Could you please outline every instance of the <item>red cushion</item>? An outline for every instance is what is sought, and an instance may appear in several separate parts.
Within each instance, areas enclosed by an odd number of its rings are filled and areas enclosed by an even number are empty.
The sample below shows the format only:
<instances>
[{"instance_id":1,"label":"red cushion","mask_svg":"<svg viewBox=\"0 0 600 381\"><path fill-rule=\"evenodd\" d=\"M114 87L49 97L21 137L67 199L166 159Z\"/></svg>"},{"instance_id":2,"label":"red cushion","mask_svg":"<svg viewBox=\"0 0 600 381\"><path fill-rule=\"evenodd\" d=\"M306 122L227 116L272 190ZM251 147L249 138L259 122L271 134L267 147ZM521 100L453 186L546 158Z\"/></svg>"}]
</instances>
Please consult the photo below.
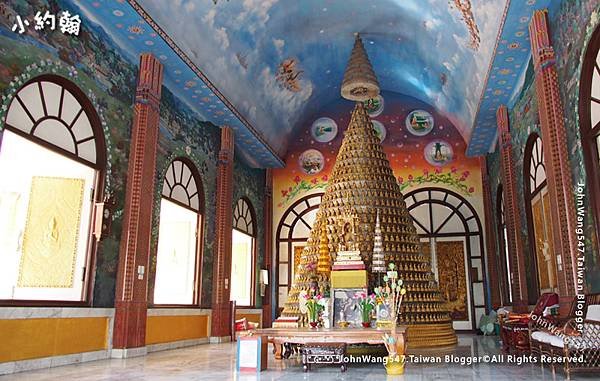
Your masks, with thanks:
<instances>
[{"instance_id":1,"label":"red cushion","mask_svg":"<svg viewBox=\"0 0 600 381\"><path fill-rule=\"evenodd\" d=\"M235 331L243 331L248 330L248 325L246 317L235 321Z\"/></svg>"}]
</instances>

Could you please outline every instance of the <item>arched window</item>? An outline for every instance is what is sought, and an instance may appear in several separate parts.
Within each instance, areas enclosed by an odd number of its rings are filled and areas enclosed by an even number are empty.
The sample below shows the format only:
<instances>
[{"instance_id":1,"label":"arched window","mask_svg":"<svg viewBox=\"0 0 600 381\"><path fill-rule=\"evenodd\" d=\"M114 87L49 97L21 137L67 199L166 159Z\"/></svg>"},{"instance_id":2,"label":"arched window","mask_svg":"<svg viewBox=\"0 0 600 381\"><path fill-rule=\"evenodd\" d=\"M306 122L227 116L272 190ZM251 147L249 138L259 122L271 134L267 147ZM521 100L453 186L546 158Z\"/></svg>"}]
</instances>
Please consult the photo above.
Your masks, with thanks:
<instances>
[{"instance_id":1,"label":"arched window","mask_svg":"<svg viewBox=\"0 0 600 381\"><path fill-rule=\"evenodd\" d=\"M499 243L500 259L500 267L502 270L503 276L499 278L501 279L502 301L503 305L511 305L513 300L512 291L512 276L507 236L507 230L505 218L503 196L503 189L500 183L496 195L497 199L496 202L497 234Z\"/></svg>"},{"instance_id":2,"label":"arched window","mask_svg":"<svg viewBox=\"0 0 600 381\"><path fill-rule=\"evenodd\" d=\"M0 299L8 301L21 300L36 300L70 302L82 302L88 299L91 288L89 282L95 242L91 234L95 200L102 200L103 178L105 163L105 145L100 120L91 102L75 84L59 76L46 75L35 78L27 83L15 94L8 108L1 138L0 155L0 249Z\"/></svg>"},{"instance_id":3,"label":"arched window","mask_svg":"<svg viewBox=\"0 0 600 381\"><path fill-rule=\"evenodd\" d=\"M420 237L424 253L428 253L431 257L432 270L440 285L450 309L454 329L475 329L481 316L485 314L486 305L485 286L485 270L483 238L480 220L473 206L463 197L456 193L446 189L432 187L414 190L404 196L407 208L415 224L416 230Z\"/></svg>"},{"instance_id":4,"label":"arched window","mask_svg":"<svg viewBox=\"0 0 600 381\"><path fill-rule=\"evenodd\" d=\"M541 138L534 132L528 139L525 149L524 166L525 208L527 220L530 252L532 263L535 267L537 275L537 289L529 292L551 292L556 290L557 286L556 259L553 249L552 228L546 172L544 161L544 152Z\"/></svg>"},{"instance_id":5,"label":"arched window","mask_svg":"<svg viewBox=\"0 0 600 381\"><path fill-rule=\"evenodd\" d=\"M182 158L177 158L170 165L166 171L162 189L156 271L154 293L154 304L187 305L199 303L198 283L200 283L201 265L200 257L202 242L203 202L204 196L200 176L194 165L189 160Z\"/></svg>"},{"instance_id":6,"label":"arched window","mask_svg":"<svg viewBox=\"0 0 600 381\"><path fill-rule=\"evenodd\" d=\"M588 186L588 193L590 196L590 202L594 212L594 218L596 229L597 238L600 239L600 199L599 195L600 193L600 27L597 27L592 36L586 51L583 63L580 82L579 113L580 120L581 142L583 149Z\"/></svg>"},{"instance_id":7,"label":"arched window","mask_svg":"<svg viewBox=\"0 0 600 381\"><path fill-rule=\"evenodd\" d=\"M277 282L278 288L278 306L282 307L287 299L289 288L294 277L294 272L296 267L299 262L301 252L306 245L312 227L314 223L318 209L322 199L323 193L315 193L298 200L287 209L281 217L277 230L276 239Z\"/></svg>"},{"instance_id":8,"label":"arched window","mask_svg":"<svg viewBox=\"0 0 600 381\"><path fill-rule=\"evenodd\" d=\"M231 290L230 299L235 300L237 306L252 306L254 301L254 279L256 235L255 216L254 210L248 200L244 198L240 198L235 205L233 214L232 251L231 274Z\"/></svg>"}]
</instances>

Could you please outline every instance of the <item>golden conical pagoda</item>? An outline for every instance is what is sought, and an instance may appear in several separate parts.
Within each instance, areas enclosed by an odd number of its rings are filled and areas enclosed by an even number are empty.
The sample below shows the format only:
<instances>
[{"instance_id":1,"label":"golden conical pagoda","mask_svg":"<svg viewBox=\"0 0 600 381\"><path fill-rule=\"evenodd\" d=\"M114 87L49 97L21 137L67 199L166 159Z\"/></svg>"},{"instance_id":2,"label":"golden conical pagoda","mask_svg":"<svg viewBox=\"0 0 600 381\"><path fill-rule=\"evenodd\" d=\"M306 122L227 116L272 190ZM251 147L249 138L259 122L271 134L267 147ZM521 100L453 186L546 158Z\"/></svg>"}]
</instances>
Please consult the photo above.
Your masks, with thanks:
<instances>
[{"instance_id":1,"label":"golden conical pagoda","mask_svg":"<svg viewBox=\"0 0 600 381\"><path fill-rule=\"evenodd\" d=\"M292 287L282 313L284 317L299 316L302 325L303 318L298 307L298 293L316 282L329 282L326 277L318 276L317 265L319 260L320 236L325 224L330 252L335 253L343 243L344 223L350 219L357 221L356 233L353 238L354 249L359 250L365 263L370 269L377 212L379 210L385 257L386 262L394 262L398 268L399 276L405 281L407 290L399 322L408 326L408 347L441 346L455 344L457 340L448 311L444 307L444 300L432 275L429 257L422 254L418 236L389 163L362 102L357 102L345 135L306 247L302 252ZM318 286L327 288L328 284Z\"/></svg>"}]
</instances>

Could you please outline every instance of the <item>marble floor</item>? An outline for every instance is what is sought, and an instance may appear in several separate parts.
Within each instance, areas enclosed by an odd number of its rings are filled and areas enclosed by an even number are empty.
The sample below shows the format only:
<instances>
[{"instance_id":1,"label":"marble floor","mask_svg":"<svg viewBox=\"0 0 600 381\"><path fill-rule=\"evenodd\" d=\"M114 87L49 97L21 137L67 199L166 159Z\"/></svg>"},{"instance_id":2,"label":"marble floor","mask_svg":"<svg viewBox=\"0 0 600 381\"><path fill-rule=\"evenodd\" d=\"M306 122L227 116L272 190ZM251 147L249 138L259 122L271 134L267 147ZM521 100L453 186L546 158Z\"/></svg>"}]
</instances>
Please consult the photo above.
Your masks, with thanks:
<instances>
[{"instance_id":1,"label":"marble floor","mask_svg":"<svg viewBox=\"0 0 600 381\"><path fill-rule=\"evenodd\" d=\"M346 373L341 373L337 367L319 366L308 373L303 373L298 359L276 361L271 354L269 360L269 369L258 374L239 373L235 371L235 345L230 343L214 345L205 345L152 353L144 357L125 359L112 359L20 373L0 377L0 381L47 381L51 380L110 381L150 380L155 381L203 380L218 381L237 380L241 381L302 380L316 380L320 381L333 380L361 381L372 380L462 380L520 381L525 380L565 380L562 372L557 370L555 375L547 368L541 369L539 364L504 364L481 363L460 365L459 360L480 356L501 354L497 338L460 334L458 346L439 356L443 362L447 354L457 362L429 364L417 363L418 359L431 358L432 352L419 352L407 366L404 376L387 376L382 364L352 363ZM574 375L571 380L600 380L600 374L594 376L590 375Z\"/></svg>"}]
</instances>

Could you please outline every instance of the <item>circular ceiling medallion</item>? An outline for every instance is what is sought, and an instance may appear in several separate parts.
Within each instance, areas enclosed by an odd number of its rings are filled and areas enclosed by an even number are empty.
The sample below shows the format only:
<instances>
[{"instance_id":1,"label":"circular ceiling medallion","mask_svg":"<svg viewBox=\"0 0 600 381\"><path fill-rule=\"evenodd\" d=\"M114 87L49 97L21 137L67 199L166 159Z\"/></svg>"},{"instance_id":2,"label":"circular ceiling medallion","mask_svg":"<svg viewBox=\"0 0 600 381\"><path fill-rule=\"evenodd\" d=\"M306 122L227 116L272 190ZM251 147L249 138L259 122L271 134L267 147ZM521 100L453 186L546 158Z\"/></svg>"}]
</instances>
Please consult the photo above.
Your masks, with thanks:
<instances>
[{"instance_id":1,"label":"circular ceiling medallion","mask_svg":"<svg viewBox=\"0 0 600 381\"><path fill-rule=\"evenodd\" d=\"M385 140L387 133L385 126L380 122L375 120L372 120L373 127L378 138L379 138L380 142L382 142Z\"/></svg>"},{"instance_id":2,"label":"circular ceiling medallion","mask_svg":"<svg viewBox=\"0 0 600 381\"><path fill-rule=\"evenodd\" d=\"M336 123L333 119L327 117L323 117L314 121L311 127L311 134L314 139L318 142L322 143L326 143L332 140L336 137L338 131L338 127Z\"/></svg>"},{"instance_id":3,"label":"circular ceiling medallion","mask_svg":"<svg viewBox=\"0 0 600 381\"><path fill-rule=\"evenodd\" d=\"M424 136L433 130L434 126L434 120L433 116L429 113L425 111L421 110L414 110L406 117L405 124L407 128L410 133L416 136Z\"/></svg>"},{"instance_id":4,"label":"circular ceiling medallion","mask_svg":"<svg viewBox=\"0 0 600 381\"><path fill-rule=\"evenodd\" d=\"M303 172L310 175L316 174L322 171L324 167L324 162L325 162L323 154L319 151L314 149L308 149L301 154L299 158L299 164Z\"/></svg>"},{"instance_id":5,"label":"circular ceiling medallion","mask_svg":"<svg viewBox=\"0 0 600 381\"><path fill-rule=\"evenodd\" d=\"M382 96L378 95L377 97L369 99L369 100L363 102L364 105L366 110L372 118L380 115L382 112L384 108L384 100Z\"/></svg>"},{"instance_id":6,"label":"circular ceiling medallion","mask_svg":"<svg viewBox=\"0 0 600 381\"><path fill-rule=\"evenodd\" d=\"M426 145L424 151L424 157L429 164L436 166L443 166L449 163L453 160L453 150L450 144L445 141L441 140L434 140Z\"/></svg>"}]
</instances>

